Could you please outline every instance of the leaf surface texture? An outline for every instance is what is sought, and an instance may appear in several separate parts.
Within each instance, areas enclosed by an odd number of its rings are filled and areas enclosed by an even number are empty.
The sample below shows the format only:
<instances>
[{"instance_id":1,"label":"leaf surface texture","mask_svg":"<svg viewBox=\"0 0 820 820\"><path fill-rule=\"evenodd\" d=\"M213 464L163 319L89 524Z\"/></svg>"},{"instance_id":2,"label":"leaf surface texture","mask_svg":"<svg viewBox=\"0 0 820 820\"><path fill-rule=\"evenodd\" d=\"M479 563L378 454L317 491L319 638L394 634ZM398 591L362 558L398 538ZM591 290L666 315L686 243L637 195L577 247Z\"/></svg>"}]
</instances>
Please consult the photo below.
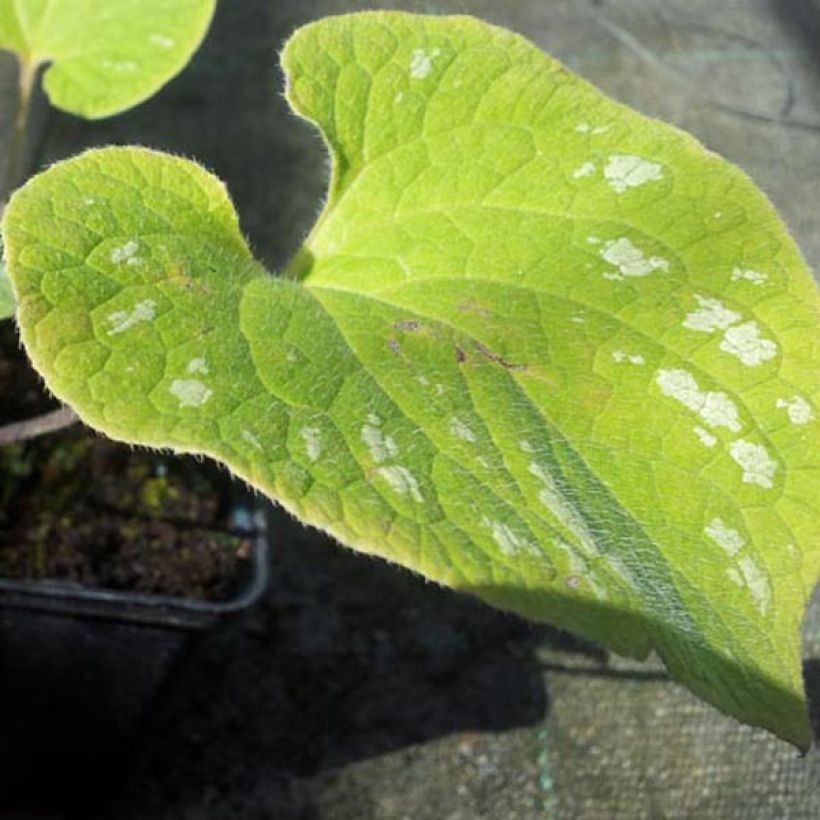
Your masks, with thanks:
<instances>
[{"instance_id":1,"label":"leaf surface texture","mask_svg":"<svg viewBox=\"0 0 820 820\"><path fill-rule=\"evenodd\" d=\"M109 116L130 108L151 96L185 67L205 34L214 12L216 0L0 0L0 49L13 51L27 70L49 62L43 83L50 100L56 107L92 119Z\"/></svg>"},{"instance_id":2,"label":"leaf surface texture","mask_svg":"<svg viewBox=\"0 0 820 820\"><path fill-rule=\"evenodd\" d=\"M613 102L521 37L470 18L371 13L323 20L296 32L282 54L292 108L320 128L333 158L330 191L321 218L284 277L272 277L254 261L238 229L236 214L220 182L190 162L135 148L95 150L46 171L13 197L3 229L25 346L52 389L90 424L117 439L211 455L311 524L358 550L378 555L504 608L561 626L628 656L658 651L673 676L725 712L805 747L811 740L801 673L799 626L818 573L818 298L810 272L771 205L745 175L685 134Z\"/></svg>"}]
</instances>

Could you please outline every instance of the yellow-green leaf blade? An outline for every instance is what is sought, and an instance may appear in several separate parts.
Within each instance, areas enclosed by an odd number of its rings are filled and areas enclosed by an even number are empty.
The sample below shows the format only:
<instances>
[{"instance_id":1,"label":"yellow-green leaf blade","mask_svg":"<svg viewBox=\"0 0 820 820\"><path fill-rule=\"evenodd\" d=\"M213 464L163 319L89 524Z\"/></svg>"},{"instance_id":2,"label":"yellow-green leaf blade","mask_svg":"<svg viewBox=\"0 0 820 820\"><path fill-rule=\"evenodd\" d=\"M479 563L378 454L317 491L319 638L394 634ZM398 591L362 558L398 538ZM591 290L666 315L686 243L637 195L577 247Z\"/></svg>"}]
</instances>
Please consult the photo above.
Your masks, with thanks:
<instances>
[{"instance_id":1,"label":"yellow-green leaf blade","mask_svg":"<svg viewBox=\"0 0 820 820\"><path fill-rule=\"evenodd\" d=\"M214 12L215 0L21 0L0 0L0 48L14 51L23 63L30 65L51 63L44 76L44 88L55 106L91 119L113 115L129 108L148 98L183 69L205 35Z\"/></svg>"},{"instance_id":2,"label":"yellow-green leaf blade","mask_svg":"<svg viewBox=\"0 0 820 820\"><path fill-rule=\"evenodd\" d=\"M660 588L668 620L677 594L705 637L706 653L722 653L801 698L798 629L805 599L817 577L817 537L811 500L816 497L818 452L814 413L820 383L816 286L772 207L742 172L707 151L689 136L617 105L515 35L469 20L374 14L321 22L297 34L284 53L291 104L321 128L337 160L328 206L307 245L310 266L299 270L306 288L354 293L382 306L412 311L416 321L442 323L468 336L480 354L521 367L506 369L540 415L554 423L648 540L675 582ZM689 659L673 671L702 693L738 714L735 694L708 692L720 685ZM366 365L394 371L398 365L362 348ZM405 342L385 321L382 333ZM534 459L527 467L537 474L545 468ZM410 356L405 381L417 374ZM335 310L343 327L349 308ZM670 663L670 649L652 641Z\"/></svg>"},{"instance_id":3,"label":"yellow-green leaf blade","mask_svg":"<svg viewBox=\"0 0 820 820\"><path fill-rule=\"evenodd\" d=\"M328 206L294 267L301 282L270 278L253 262L242 242L229 201L217 182L192 164L137 149L109 149L53 167L15 195L3 223L25 345L52 388L90 423L120 439L212 454L299 515L357 549L378 554L504 607L555 623L634 656L656 648L676 677L723 710L805 746L810 735L800 671L799 622L817 574L818 334L817 288L771 206L745 176L679 132L615 105L519 37L472 20L381 13L329 19L296 33L284 53L290 99L299 113L319 123L335 155Z\"/></svg>"}]
</instances>

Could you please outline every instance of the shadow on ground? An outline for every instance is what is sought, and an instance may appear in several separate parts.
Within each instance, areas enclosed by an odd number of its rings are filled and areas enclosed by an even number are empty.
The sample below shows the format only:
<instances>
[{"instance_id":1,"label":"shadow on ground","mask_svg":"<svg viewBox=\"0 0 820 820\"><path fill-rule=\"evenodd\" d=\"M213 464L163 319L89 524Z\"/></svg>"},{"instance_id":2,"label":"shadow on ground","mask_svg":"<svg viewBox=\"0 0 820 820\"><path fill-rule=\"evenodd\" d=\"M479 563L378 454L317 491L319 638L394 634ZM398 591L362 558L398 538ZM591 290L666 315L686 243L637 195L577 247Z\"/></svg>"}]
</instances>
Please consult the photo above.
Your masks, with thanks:
<instances>
[{"instance_id":1,"label":"shadow on ground","mask_svg":"<svg viewBox=\"0 0 820 820\"><path fill-rule=\"evenodd\" d=\"M820 0L770 0L770 6L772 13L786 30L790 31L796 42L800 43L820 71Z\"/></svg>"},{"instance_id":2,"label":"shadow on ground","mask_svg":"<svg viewBox=\"0 0 820 820\"><path fill-rule=\"evenodd\" d=\"M315 774L454 733L499 732L540 722L549 707L542 674L532 649L546 642L599 659L598 651L430 584L412 574L348 552L277 514L273 585L262 605L229 631L200 645L166 699L163 713L103 810L86 804L77 816L132 818L186 816L186 806L208 817L208 804L219 805L219 817L237 817L274 816L278 819L312 817L311 797L298 784ZM241 795L243 813L231 814L230 802Z\"/></svg>"}]
</instances>

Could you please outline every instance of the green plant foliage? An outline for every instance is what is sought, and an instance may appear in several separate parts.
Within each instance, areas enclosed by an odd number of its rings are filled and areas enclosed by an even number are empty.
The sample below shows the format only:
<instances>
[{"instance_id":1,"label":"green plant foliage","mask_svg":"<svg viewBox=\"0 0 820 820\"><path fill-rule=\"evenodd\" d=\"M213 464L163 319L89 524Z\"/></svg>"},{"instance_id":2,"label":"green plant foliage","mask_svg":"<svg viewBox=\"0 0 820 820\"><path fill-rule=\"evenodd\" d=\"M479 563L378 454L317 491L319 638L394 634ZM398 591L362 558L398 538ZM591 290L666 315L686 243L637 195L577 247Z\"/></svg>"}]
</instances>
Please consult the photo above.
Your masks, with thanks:
<instances>
[{"instance_id":1,"label":"green plant foliage","mask_svg":"<svg viewBox=\"0 0 820 820\"><path fill-rule=\"evenodd\" d=\"M52 63L45 73L44 87L52 103L59 108L92 119L109 116L130 108L151 96L185 66L203 38L213 15L216 0L0 0L0 48L15 52L27 72L41 64Z\"/></svg>"},{"instance_id":2,"label":"green plant foliage","mask_svg":"<svg viewBox=\"0 0 820 820\"><path fill-rule=\"evenodd\" d=\"M356 549L389 559L502 607L562 626L629 656L657 650L675 677L718 708L805 747L811 741L800 667L799 623L818 574L818 299L809 271L771 206L745 175L685 134L612 102L522 38L472 19L377 13L327 19L297 31L282 55L292 108L320 127L334 159L326 210L285 277L271 277L251 258L223 185L191 162L135 148L96 150L51 168L14 195L3 224L25 346L54 393L76 408L86 422L120 440L212 455L306 521Z\"/></svg>"},{"instance_id":3,"label":"green plant foliage","mask_svg":"<svg viewBox=\"0 0 820 820\"><path fill-rule=\"evenodd\" d=\"M14 315L16 304L6 269L4 260L0 256L0 321L9 318Z\"/></svg>"}]
</instances>

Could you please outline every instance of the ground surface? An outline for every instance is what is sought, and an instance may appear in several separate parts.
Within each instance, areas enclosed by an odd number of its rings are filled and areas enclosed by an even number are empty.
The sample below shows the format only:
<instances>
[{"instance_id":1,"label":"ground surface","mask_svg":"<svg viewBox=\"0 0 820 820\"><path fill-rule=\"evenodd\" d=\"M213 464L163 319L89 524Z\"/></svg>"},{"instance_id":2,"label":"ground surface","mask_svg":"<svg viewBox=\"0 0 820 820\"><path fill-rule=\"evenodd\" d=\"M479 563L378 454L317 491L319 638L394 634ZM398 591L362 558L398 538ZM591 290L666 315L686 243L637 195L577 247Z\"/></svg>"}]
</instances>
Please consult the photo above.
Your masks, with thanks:
<instances>
[{"instance_id":1,"label":"ground surface","mask_svg":"<svg viewBox=\"0 0 820 820\"><path fill-rule=\"evenodd\" d=\"M123 447L78 425L30 442L0 447L0 578L30 579L51 578L92 587L164 594L216 601L232 598L247 580L250 541L230 532L231 505L225 473L212 463ZM0 425L32 417L55 406L22 352L12 322L0 322Z\"/></svg>"},{"instance_id":2,"label":"ground surface","mask_svg":"<svg viewBox=\"0 0 820 820\"><path fill-rule=\"evenodd\" d=\"M105 808L87 808L76 816L148 820L252 820L483 820L692 818L805 819L820 817L820 756L799 759L791 748L721 717L647 667L605 662L595 651L432 587L397 570L345 552L279 519L271 591L262 604L230 632L201 646L152 740L117 784ZM774 199L815 269L820 268L820 19L816 0L516 0L368 3L428 12L469 12L519 30L620 100L691 130L712 148L743 166ZM254 249L273 269L282 267L310 226L323 193L326 164L320 141L286 112L275 55L290 30L308 19L357 7L348 0L223 0L213 32L190 69L158 97L127 116L92 124L40 108L36 160L42 164L97 143L137 142L194 156L227 181ZM820 616L807 623L807 658L820 658ZM13 83L10 63L0 63L0 94L8 101Z\"/></svg>"}]
</instances>

